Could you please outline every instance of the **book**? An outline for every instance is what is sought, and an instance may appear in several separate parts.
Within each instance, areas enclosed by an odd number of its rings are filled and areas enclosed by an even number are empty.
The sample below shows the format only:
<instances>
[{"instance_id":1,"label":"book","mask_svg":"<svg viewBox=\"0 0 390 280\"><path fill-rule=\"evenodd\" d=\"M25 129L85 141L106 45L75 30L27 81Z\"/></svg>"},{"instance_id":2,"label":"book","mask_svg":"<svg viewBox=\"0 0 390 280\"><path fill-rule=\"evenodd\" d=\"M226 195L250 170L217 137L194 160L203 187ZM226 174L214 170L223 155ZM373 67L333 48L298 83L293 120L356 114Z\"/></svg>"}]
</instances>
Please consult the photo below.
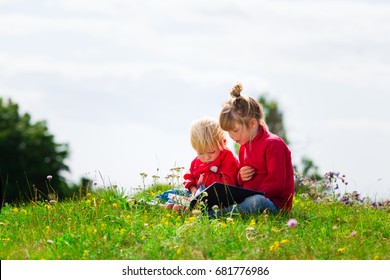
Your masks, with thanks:
<instances>
[{"instance_id":1,"label":"book","mask_svg":"<svg viewBox=\"0 0 390 280\"><path fill-rule=\"evenodd\" d=\"M210 209L215 205L221 209L232 205L241 203L248 197L255 195L262 195L265 193L247 189L238 186L228 185L220 182L216 182L211 185L203 190L204 191L197 192L193 199L190 202L189 208L193 209L197 203L203 202L208 211Z\"/></svg>"}]
</instances>

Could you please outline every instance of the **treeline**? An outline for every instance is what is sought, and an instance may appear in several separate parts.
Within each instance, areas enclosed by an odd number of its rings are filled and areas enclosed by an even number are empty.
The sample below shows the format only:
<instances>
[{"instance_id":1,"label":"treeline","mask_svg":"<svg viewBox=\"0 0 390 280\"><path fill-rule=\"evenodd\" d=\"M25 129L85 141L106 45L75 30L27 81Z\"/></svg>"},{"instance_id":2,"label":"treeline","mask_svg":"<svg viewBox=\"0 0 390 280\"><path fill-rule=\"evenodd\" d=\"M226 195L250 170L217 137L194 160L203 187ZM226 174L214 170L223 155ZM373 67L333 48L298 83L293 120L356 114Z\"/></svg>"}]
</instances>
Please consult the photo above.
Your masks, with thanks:
<instances>
[{"instance_id":1,"label":"treeline","mask_svg":"<svg viewBox=\"0 0 390 280\"><path fill-rule=\"evenodd\" d=\"M57 143L54 135L50 133L45 121L33 122L29 113L20 114L19 106L10 99L6 100L0 97L0 158L1 204L8 202L18 202L36 200L60 200L80 194L84 189L89 187L90 182L85 178L80 178L80 184L68 183L62 175L65 172L69 172L69 167L64 163L69 155L69 145L65 143ZM283 114L277 102L268 98L266 94L262 94L258 100L262 104L270 131L278 135L289 145L289 141L283 119ZM301 175L317 179L323 178L317 172L318 168L310 158L304 157L299 164ZM299 167L295 164L295 170L298 171Z\"/></svg>"}]
</instances>

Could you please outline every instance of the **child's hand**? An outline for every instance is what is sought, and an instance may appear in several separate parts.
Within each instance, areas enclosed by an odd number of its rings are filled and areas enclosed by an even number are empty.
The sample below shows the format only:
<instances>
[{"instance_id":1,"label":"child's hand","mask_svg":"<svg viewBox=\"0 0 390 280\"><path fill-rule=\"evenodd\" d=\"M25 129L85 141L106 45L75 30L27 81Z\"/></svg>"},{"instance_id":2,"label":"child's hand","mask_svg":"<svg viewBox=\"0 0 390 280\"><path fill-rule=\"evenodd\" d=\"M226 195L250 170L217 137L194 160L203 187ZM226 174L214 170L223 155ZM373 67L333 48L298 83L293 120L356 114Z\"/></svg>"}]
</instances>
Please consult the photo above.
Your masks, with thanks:
<instances>
[{"instance_id":1,"label":"child's hand","mask_svg":"<svg viewBox=\"0 0 390 280\"><path fill-rule=\"evenodd\" d=\"M253 176L256 172L256 171L253 167L249 166L243 166L239 171L240 176L242 180L243 181L245 182L251 180Z\"/></svg>"},{"instance_id":2,"label":"child's hand","mask_svg":"<svg viewBox=\"0 0 390 280\"><path fill-rule=\"evenodd\" d=\"M199 177L198 182L198 184L202 184L203 182L203 174L204 176L203 172Z\"/></svg>"}]
</instances>

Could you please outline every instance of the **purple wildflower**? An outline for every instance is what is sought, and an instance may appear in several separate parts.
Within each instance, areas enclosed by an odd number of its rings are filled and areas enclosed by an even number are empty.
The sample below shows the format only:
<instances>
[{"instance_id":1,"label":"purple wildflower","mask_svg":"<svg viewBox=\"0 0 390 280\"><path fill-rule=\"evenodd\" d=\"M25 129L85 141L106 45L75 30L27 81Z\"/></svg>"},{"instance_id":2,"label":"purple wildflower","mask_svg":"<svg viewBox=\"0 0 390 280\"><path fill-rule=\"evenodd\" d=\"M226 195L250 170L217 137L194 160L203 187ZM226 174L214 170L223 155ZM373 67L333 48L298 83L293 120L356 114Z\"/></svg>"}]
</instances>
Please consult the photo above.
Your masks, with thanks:
<instances>
[{"instance_id":1,"label":"purple wildflower","mask_svg":"<svg viewBox=\"0 0 390 280\"><path fill-rule=\"evenodd\" d=\"M287 226L291 228L295 227L299 224L298 223L296 219L289 219L287 223Z\"/></svg>"}]
</instances>

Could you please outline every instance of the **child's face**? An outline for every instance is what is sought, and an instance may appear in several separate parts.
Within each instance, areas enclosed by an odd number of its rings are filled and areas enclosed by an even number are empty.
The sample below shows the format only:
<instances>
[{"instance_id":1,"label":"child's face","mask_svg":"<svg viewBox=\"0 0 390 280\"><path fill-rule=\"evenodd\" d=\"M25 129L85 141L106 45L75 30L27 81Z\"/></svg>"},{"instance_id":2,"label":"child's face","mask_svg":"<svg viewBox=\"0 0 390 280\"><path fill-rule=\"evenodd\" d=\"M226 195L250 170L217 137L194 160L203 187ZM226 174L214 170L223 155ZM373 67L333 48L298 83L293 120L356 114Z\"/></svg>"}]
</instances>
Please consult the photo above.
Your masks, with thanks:
<instances>
[{"instance_id":1,"label":"child's face","mask_svg":"<svg viewBox=\"0 0 390 280\"><path fill-rule=\"evenodd\" d=\"M219 149L215 148L207 148L206 150L201 153L199 152L197 152L199 160L204 163L209 163L215 160L219 156L221 151Z\"/></svg>"},{"instance_id":2,"label":"child's face","mask_svg":"<svg viewBox=\"0 0 390 280\"><path fill-rule=\"evenodd\" d=\"M240 145L243 145L250 141L257 135L258 129L258 125L255 123L251 123L249 127L248 127L244 125L236 123L233 125L233 129L228 131L230 137L236 142Z\"/></svg>"}]
</instances>

